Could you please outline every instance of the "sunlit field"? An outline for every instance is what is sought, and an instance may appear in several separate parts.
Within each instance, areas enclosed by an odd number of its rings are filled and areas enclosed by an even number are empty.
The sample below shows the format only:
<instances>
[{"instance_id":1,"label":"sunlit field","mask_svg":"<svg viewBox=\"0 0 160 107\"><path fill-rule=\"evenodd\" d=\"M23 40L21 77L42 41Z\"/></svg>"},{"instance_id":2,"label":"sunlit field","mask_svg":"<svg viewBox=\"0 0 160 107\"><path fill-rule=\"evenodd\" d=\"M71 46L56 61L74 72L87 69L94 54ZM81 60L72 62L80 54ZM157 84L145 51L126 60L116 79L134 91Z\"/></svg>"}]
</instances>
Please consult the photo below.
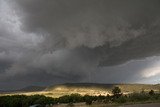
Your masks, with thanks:
<instances>
[{"instance_id":1,"label":"sunlit field","mask_svg":"<svg viewBox=\"0 0 160 107\"><path fill-rule=\"evenodd\" d=\"M26 92L17 92L5 93L1 93L0 95L27 95L27 96L39 94L40 95L44 95L48 97L50 97L57 98L61 96L68 95L75 93L77 93L81 95L90 95L95 96L104 95L102 96L112 95L112 88L116 86L120 87L120 88L123 93L124 94L128 94L136 92L141 92L142 90L146 92L149 92L150 90L154 90L156 94L157 93L160 92L160 86L159 84L155 85L139 84L116 84L118 85L112 84L107 85L103 84L97 84L99 85L90 84L84 84L84 87L83 84L64 84L62 85L57 85L48 87L42 91Z\"/></svg>"},{"instance_id":2,"label":"sunlit field","mask_svg":"<svg viewBox=\"0 0 160 107\"><path fill-rule=\"evenodd\" d=\"M47 87L44 90L40 91L32 91L28 92L20 91L15 92L1 93L0 98L0 106L2 106L15 105L12 107L16 107L19 105L18 107L25 106L27 106L35 104L40 104L44 106L48 105L48 107L73 107L71 106L80 107L114 107L118 106L127 105L153 103L159 103L160 101L160 93L159 88L160 90L160 85L156 85L138 84L97 84L79 83L75 83L73 84L66 84L58 85ZM7 100L7 103L3 103L6 102Z\"/></svg>"}]
</instances>

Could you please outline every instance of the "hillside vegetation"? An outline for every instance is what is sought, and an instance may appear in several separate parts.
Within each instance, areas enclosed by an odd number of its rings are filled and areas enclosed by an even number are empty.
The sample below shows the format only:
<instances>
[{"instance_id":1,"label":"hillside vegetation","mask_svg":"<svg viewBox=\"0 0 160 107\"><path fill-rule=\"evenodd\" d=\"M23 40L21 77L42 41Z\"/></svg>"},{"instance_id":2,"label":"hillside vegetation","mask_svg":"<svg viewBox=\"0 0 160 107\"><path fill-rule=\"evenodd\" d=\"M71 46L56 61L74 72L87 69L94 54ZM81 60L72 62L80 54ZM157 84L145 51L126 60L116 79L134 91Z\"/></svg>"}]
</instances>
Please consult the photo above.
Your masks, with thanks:
<instances>
[{"instance_id":1,"label":"hillside vegetation","mask_svg":"<svg viewBox=\"0 0 160 107\"><path fill-rule=\"evenodd\" d=\"M89 95L104 95L111 94L111 90L115 87L119 87L124 94L132 93L134 92L138 92L138 93L142 91L142 90L146 92L150 92L148 91L153 90L156 92L159 92L160 90L160 86L159 84L155 85L147 84L97 84L81 83L75 83L71 84L64 84L60 85L52 86L46 88L45 91L56 92L69 94L72 93L78 93L82 95L88 94Z\"/></svg>"},{"instance_id":2,"label":"hillside vegetation","mask_svg":"<svg viewBox=\"0 0 160 107\"><path fill-rule=\"evenodd\" d=\"M35 93L35 89L34 87L34 91L30 91L33 89L29 88L30 93L26 90L21 92L11 93L7 93L7 95L16 95L18 94L23 95L21 94L28 95L33 95L37 94L44 95L50 97L59 97L65 95L69 95L73 93L77 93L83 95L94 95L92 96L104 95L104 96L108 94L110 95L113 93L111 92L114 87L119 87L123 93L123 94L127 94L135 92L136 93L138 93L142 91L149 92L150 90L154 90L156 94L157 93L160 91L160 86L159 84L155 85L147 84L102 84L86 83L67 83L69 84L65 84L50 86L46 88L42 91L36 91ZM27 89L26 87L25 89Z\"/></svg>"},{"instance_id":3,"label":"hillside vegetation","mask_svg":"<svg viewBox=\"0 0 160 107\"><path fill-rule=\"evenodd\" d=\"M160 101L160 93L156 93L152 90L151 89L148 93L143 90L139 93L132 93L125 95L122 93L120 88L118 87L114 87L112 90L112 95L106 95L108 96L100 95L96 96L86 95L83 96L77 93L68 95L64 95L58 98L47 97L43 95L33 95L29 96L23 95L15 95L9 96L11 95L5 96L0 96L0 107L28 107L32 105L35 107L35 105L39 107L61 107L63 104L64 106L62 107L73 107L77 105L78 106L77 104L81 104L80 105L79 107L82 105L82 107L88 105L92 105L95 107L104 107L120 105L134 104L151 103L159 103ZM103 106L100 106L101 105Z\"/></svg>"}]
</instances>

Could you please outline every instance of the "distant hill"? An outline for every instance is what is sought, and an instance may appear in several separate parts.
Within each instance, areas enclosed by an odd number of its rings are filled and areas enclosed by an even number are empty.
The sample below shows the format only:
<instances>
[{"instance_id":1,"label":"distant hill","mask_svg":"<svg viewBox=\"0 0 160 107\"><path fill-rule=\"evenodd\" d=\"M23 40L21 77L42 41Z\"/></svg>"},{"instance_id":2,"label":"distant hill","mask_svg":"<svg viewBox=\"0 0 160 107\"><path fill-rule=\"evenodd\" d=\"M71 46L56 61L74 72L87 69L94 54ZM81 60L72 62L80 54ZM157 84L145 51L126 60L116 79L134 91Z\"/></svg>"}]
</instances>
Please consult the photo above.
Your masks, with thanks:
<instances>
[{"instance_id":1,"label":"distant hill","mask_svg":"<svg viewBox=\"0 0 160 107\"><path fill-rule=\"evenodd\" d=\"M0 93L4 93L6 91L0 90Z\"/></svg>"},{"instance_id":2,"label":"distant hill","mask_svg":"<svg viewBox=\"0 0 160 107\"><path fill-rule=\"evenodd\" d=\"M118 87L122 89L121 90L124 92L139 92L143 90L146 91L150 91L151 89L153 90L160 91L160 84L152 85L154 84L106 84L90 83L65 83L67 84L63 84L51 86L48 87L44 90L49 91L54 90L59 88L70 89L75 88L79 89L81 88L94 89L98 89L111 91L114 87Z\"/></svg>"},{"instance_id":3,"label":"distant hill","mask_svg":"<svg viewBox=\"0 0 160 107\"><path fill-rule=\"evenodd\" d=\"M89 83L68 83L64 84L51 86L46 88L45 91L46 91L57 94L58 93L62 95L64 95L74 93L78 93L83 95L87 94L92 95L105 95L110 94L112 93L112 89L115 87L119 87L125 95L126 94L136 92L141 92L143 89L145 92L149 92L150 90L154 90L155 92L159 92L160 90L160 86L159 84L155 85L147 84L105 84Z\"/></svg>"},{"instance_id":4,"label":"distant hill","mask_svg":"<svg viewBox=\"0 0 160 107\"><path fill-rule=\"evenodd\" d=\"M38 86L27 86L29 87L25 87L21 89L15 91L17 91L20 92L18 91L23 92L29 92L42 91L46 89L46 87Z\"/></svg>"},{"instance_id":5,"label":"distant hill","mask_svg":"<svg viewBox=\"0 0 160 107\"><path fill-rule=\"evenodd\" d=\"M73 88L94 88L107 89L112 89L110 88L114 87L115 84L105 84L91 83L64 83L66 84L62 84L50 86L45 89L46 91L50 91L61 87L68 89Z\"/></svg>"},{"instance_id":6,"label":"distant hill","mask_svg":"<svg viewBox=\"0 0 160 107\"><path fill-rule=\"evenodd\" d=\"M8 92L7 93L2 91L0 95L4 94L2 93L6 93L8 95L22 94L29 95L39 94L51 97L59 97L64 95L68 95L74 93L78 93L82 95L87 95L85 94L91 95L95 95L95 96L99 95L103 95L112 94L112 89L115 87L119 87L121 90L123 94L127 94L135 92L141 92L142 90L146 92L150 92L148 91L153 90L156 92L160 92L160 84L153 85L151 84L107 84L89 83L65 83L67 84L62 84L50 86L47 87L33 86L26 87L19 90Z\"/></svg>"},{"instance_id":7,"label":"distant hill","mask_svg":"<svg viewBox=\"0 0 160 107\"><path fill-rule=\"evenodd\" d=\"M15 90L0 90L0 93L13 93L26 92L33 92L42 91L46 89L46 87L38 86L28 86L21 89Z\"/></svg>"}]
</instances>

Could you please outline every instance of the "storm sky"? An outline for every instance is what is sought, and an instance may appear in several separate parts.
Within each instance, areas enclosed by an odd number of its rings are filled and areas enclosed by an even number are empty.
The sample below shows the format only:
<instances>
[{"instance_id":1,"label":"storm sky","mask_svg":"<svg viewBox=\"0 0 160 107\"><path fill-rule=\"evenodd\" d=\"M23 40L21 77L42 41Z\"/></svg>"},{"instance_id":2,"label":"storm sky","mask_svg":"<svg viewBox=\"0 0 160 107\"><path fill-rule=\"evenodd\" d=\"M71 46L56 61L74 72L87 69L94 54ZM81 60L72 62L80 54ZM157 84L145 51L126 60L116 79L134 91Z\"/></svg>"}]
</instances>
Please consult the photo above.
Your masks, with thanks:
<instances>
[{"instance_id":1,"label":"storm sky","mask_svg":"<svg viewBox=\"0 0 160 107\"><path fill-rule=\"evenodd\" d=\"M31 85L36 85L45 86L62 83L79 82L106 83L153 83L155 84L160 83L160 11L160 0L0 0L0 90L6 90L17 89Z\"/></svg>"}]
</instances>

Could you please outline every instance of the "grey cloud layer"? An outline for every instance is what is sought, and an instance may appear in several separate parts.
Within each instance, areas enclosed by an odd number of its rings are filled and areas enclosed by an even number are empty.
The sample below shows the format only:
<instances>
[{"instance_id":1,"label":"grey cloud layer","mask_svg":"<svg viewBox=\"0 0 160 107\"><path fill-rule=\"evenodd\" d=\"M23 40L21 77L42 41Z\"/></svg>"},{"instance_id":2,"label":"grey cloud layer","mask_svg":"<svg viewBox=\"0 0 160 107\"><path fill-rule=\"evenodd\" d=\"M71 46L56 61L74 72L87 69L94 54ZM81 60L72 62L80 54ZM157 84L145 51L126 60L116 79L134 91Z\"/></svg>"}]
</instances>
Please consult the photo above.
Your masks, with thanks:
<instances>
[{"instance_id":1,"label":"grey cloud layer","mask_svg":"<svg viewBox=\"0 0 160 107\"><path fill-rule=\"evenodd\" d=\"M137 18L137 22L132 22L133 19L132 16L140 14L140 12L136 9L142 6L142 13L146 7L141 4L143 3L133 3L139 6L133 7L131 2L127 2L130 4L126 5L124 4L128 1L117 2L119 1L99 1L95 0L91 1L81 1L75 0L67 1L63 0L57 1L58 0L44 2L44 1L35 0L34 2L30 0L29 1L23 0L17 0L18 5L19 4L22 11L18 13L23 16L22 21L24 24L23 29L27 31L33 32L41 30L48 32L49 36L45 42L49 44L46 46L50 49L55 48L62 48L66 47L73 48L81 46L86 46L91 48L103 45L107 42L114 46L116 46L129 39L142 35L144 32L143 25L136 25L134 24L144 20L139 15ZM133 15L129 13L128 8L133 14Z\"/></svg>"},{"instance_id":2,"label":"grey cloud layer","mask_svg":"<svg viewBox=\"0 0 160 107\"><path fill-rule=\"evenodd\" d=\"M160 4L159 0L120 0L122 1L114 0L70 0L4 0L0 0L0 24L4 26L0 26L0 86L7 88L11 84L21 83L16 87L20 87L25 85L36 84L38 81L43 80L41 85L45 85L64 82L124 82L128 81L135 82L142 80L141 70L147 67L146 64L150 64L150 60L139 65L135 64L141 62L136 61L128 67L128 64L122 66L122 68L117 67L117 65L126 63L128 61L133 60L144 59L146 57L151 57L160 53L160 38L159 34L160 26ZM137 67L137 69L129 71L129 69ZM3 83L8 81L8 85ZM11 82L10 78L15 80ZM124 78L127 74L128 78ZM45 79L48 77L48 81ZM120 69L118 73L118 69Z\"/></svg>"}]
</instances>

